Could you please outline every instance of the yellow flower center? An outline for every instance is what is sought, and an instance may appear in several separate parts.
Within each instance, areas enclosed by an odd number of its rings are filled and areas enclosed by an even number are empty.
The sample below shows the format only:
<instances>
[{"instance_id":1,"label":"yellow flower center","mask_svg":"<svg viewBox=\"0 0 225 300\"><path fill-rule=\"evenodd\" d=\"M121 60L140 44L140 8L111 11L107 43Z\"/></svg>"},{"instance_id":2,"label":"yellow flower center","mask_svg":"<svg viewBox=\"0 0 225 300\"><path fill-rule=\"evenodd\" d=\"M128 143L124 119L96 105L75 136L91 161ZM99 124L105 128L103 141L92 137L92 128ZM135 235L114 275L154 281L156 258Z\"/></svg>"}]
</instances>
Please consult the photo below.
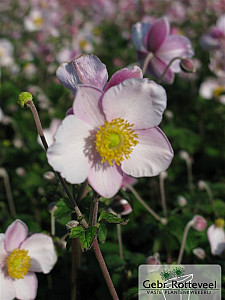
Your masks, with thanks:
<instances>
[{"instance_id":1,"label":"yellow flower center","mask_svg":"<svg viewBox=\"0 0 225 300\"><path fill-rule=\"evenodd\" d=\"M0 49L0 58L3 54L3 53Z\"/></svg>"},{"instance_id":2,"label":"yellow flower center","mask_svg":"<svg viewBox=\"0 0 225 300\"><path fill-rule=\"evenodd\" d=\"M100 126L96 134L96 138L95 142L96 146L96 149L102 158L101 163L108 161L109 164L112 165L114 160L117 165L126 158L126 159L130 158L130 154L133 150L133 147L138 144L138 139L137 141L138 136L132 128L134 124L131 124L120 118L118 118L111 121L112 122L105 121L104 126Z\"/></svg>"},{"instance_id":3,"label":"yellow flower center","mask_svg":"<svg viewBox=\"0 0 225 300\"><path fill-rule=\"evenodd\" d=\"M225 92L225 88L222 86L218 86L215 90L214 88L213 94L214 98L217 98L218 97Z\"/></svg>"},{"instance_id":4,"label":"yellow flower center","mask_svg":"<svg viewBox=\"0 0 225 300\"><path fill-rule=\"evenodd\" d=\"M224 219L220 218L218 218L215 222L216 227L223 228L225 224L225 223Z\"/></svg>"},{"instance_id":5,"label":"yellow flower center","mask_svg":"<svg viewBox=\"0 0 225 300\"><path fill-rule=\"evenodd\" d=\"M21 249L23 250L18 249L14 249L11 253L7 259L7 265L8 273L12 278L21 279L26 275L31 266L30 261L31 260L30 256L27 255L28 251L28 250Z\"/></svg>"},{"instance_id":6,"label":"yellow flower center","mask_svg":"<svg viewBox=\"0 0 225 300\"><path fill-rule=\"evenodd\" d=\"M43 18L42 17L38 17L33 20L33 21L36 26L42 26L43 24Z\"/></svg>"},{"instance_id":7,"label":"yellow flower center","mask_svg":"<svg viewBox=\"0 0 225 300\"><path fill-rule=\"evenodd\" d=\"M80 48L83 49L87 46L87 44L86 40L80 40L79 43Z\"/></svg>"}]
</instances>

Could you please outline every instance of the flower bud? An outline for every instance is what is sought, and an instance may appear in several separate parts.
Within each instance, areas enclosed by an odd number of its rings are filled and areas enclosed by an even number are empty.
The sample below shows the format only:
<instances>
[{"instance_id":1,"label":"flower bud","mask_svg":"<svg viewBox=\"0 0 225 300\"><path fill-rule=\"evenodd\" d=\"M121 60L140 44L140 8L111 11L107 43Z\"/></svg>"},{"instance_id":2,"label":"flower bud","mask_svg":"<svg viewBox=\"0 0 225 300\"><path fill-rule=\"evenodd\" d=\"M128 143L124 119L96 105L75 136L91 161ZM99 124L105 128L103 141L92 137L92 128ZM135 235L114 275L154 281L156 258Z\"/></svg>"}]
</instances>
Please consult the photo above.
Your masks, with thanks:
<instances>
[{"instance_id":1,"label":"flower bud","mask_svg":"<svg viewBox=\"0 0 225 300\"><path fill-rule=\"evenodd\" d=\"M159 255L158 253L154 253L154 255L153 256L149 256L146 260L146 264L150 265L152 266L147 269L151 272L153 272L157 271L160 267L161 263L159 259Z\"/></svg>"},{"instance_id":2,"label":"flower bud","mask_svg":"<svg viewBox=\"0 0 225 300\"><path fill-rule=\"evenodd\" d=\"M195 217L194 215L193 222L193 228L198 231L202 231L206 228L207 224L206 219L204 217L197 215Z\"/></svg>"},{"instance_id":3,"label":"flower bud","mask_svg":"<svg viewBox=\"0 0 225 300\"><path fill-rule=\"evenodd\" d=\"M55 175L54 172L50 171L47 172L46 171L43 175L43 178L48 181L51 181L55 179Z\"/></svg>"},{"instance_id":4,"label":"flower bud","mask_svg":"<svg viewBox=\"0 0 225 300\"><path fill-rule=\"evenodd\" d=\"M160 174L160 178L163 180L164 180L168 177L168 173L166 171L162 171Z\"/></svg>"},{"instance_id":5,"label":"flower bud","mask_svg":"<svg viewBox=\"0 0 225 300\"><path fill-rule=\"evenodd\" d=\"M183 150L182 149L179 153L180 158L185 160L189 160L190 158L189 154L187 154L189 153Z\"/></svg>"},{"instance_id":6,"label":"flower bud","mask_svg":"<svg viewBox=\"0 0 225 300\"><path fill-rule=\"evenodd\" d=\"M184 58L186 59L182 59L180 62L180 66L182 70L183 71L187 73L192 73L196 72L196 68L193 60L189 58Z\"/></svg>"},{"instance_id":7,"label":"flower bud","mask_svg":"<svg viewBox=\"0 0 225 300\"><path fill-rule=\"evenodd\" d=\"M186 198L182 196L178 196L177 201L179 206L182 207L186 206L187 204L187 202Z\"/></svg>"},{"instance_id":8,"label":"flower bud","mask_svg":"<svg viewBox=\"0 0 225 300\"><path fill-rule=\"evenodd\" d=\"M20 94L18 98L18 104L23 108L26 103L30 101L33 101L33 97L31 93L27 92L24 92L20 93Z\"/></svg>"},{"instance_id":9,"label":"flower bud","mask_svg":"<svg viewBox=\"0 0 225 300\"><path fill-rule=\"evenodd\" d=\"M73 220L69 221L66 225L66 227L68 231L75 227L77 227L79 224L79 222L75 220Z\"/></svg>"},{"instance_id":10,"label":"flower bud","mask_svg":"<svg viewBox=\"0 0 225 300\"><path fill-rule=\"evenodd\" d=\"M54 213L57 209L56 202L52 202L48 205L48 209L49 213Z\"/></svg>"},{"instance_id":11,"label":"flower bud","mask_svg":"<svg viewBox=\"0 0 225 300\"><path fill-rule=\"evenodd\" d=\"M198 258L203 260L205 258L206 254L204 250L205 249L200 248L196 248L194 249L193 250L193 254L198 257Z\"/></svg>"},{"instance_id":12,"label":"flower bud","mask_svg":"<svg viewBox=\"0 0 225 300\"><path fill-rule=\"evenodd\" d=\"M15 170L17 175L21 177L25 176L26 175L26 171L23 167L19 167Z\"/></svg>"},{"instance_id":13,"label":"flower bud","mask_svg":"<svg viewBox=\"0 0 225 300\"><path fill-rule=\"evenodd\" d=\"M110 206L110 207L116 214L125 215L130 214L132 212L132 208L129 203L126 199L123 199L119 197L116 197L112 202Z\"/></svg>"},{"instance_id":14,"label":"flower bud","mask_svg":"<svg viewBox=\"0 0 225 300\"><path fill-rule=\"evenodd\" d=\"M204 190L205 189L205 185L206 185L205 181L201 180L199 181L198 182L198 187L200 190Z\"/></svg>"}]
</instances>

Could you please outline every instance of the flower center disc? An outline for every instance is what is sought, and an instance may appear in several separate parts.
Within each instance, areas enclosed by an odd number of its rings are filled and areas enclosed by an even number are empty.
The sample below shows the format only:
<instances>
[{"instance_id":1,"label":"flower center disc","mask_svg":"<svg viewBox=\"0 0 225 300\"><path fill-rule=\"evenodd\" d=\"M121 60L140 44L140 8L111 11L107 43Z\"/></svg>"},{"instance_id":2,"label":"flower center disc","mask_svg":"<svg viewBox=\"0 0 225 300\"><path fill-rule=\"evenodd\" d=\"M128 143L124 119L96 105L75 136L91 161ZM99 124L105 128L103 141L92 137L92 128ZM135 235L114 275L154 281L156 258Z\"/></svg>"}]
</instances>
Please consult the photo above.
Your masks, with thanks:
<instances>
[{"instance_id":1,"label":"flower center disc","mask_svg":"<svg viewBox=\"0 0 225 300\"><path fill-rule=\"evenodd\" d=\"M225 224L225 223L224 219L220 218L218 218L215 222L216 227L221 228L223 228Z\"/></svg>"},{"instance_id":2,"label":"flower center disc","mask_svg":"<svg viewBox=\"0 0 225 300\"><path fill-rule=\"evenodd\" d=\"M11 253L7 259L7 267L10 277L18 279L22 279L27 273L31 266L30 261L31 260L30 256L27 255L28 251L28 250L21 249L23 250L18 249L14 249Z\"/></svg>"},{"instance_id":3,"label":"flower center disc","mask_svg":"<svg viewBox=\"0 0 225 300\"><path fill-rule=\"evenodd\" d=\"M104 126L100 126L96 134L96 138L95 142L96 146L96 149L102 158L101 163L108 161L109 164L112 165L114 160L118 166L122 160L130 158L130 154L133 150L133 147L138 144L138 139L137 141L138 136L132 128L134 124L131 124L120 118L118 118L111 121L112 122L105 121Z\"/></svg>"},{"instance_id":4,"label":"flower center disc","mask_svg":"<svg viewBox=\"0 0 225 300\"><path fill-rule=\"evenodd\" d=\"M214 88L213 95L215 98L216 98L223 94L224 94L225 90L224 87L220 86L218 86L215 90Z\"/></svg>"}]
</instances>

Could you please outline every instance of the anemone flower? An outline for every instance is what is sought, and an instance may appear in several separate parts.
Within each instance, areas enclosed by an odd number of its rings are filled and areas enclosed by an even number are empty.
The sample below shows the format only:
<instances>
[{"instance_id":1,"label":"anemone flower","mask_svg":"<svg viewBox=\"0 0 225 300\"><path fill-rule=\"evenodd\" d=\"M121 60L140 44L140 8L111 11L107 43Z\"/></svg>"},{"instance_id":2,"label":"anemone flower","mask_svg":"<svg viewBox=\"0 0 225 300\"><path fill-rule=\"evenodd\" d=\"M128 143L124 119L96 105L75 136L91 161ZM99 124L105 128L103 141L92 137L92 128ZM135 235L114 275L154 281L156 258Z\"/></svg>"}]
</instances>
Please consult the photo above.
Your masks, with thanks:
<instances>
[{"instance_id":1,"label":"anemone flower","mask_svg":"<svg viewBox=\"0 0 225 300\"><path fill-rule=\"evenodd\" d=\"M139 60L143 62L149 57L149 60L146 71L146 74L152 76L157 79L161 77L171 60L177 57L186 58L192 57L194 53L192 49L190 41L186 37L179 35L174 34L170 34L170 25L166 17L155 20L153 24L147 23L137 23L133 26L132 31L132 35L133 41L137 50L138 61ZM180 61L176 59L171 65L164 76L161 82L169 83L173 83L174 79L174 72L176 73L181 71L180 66Z\"/></svg>"},{"instance_id":2,"label":"anemone flower","mask_svg":"<svg viewBox=\"0 0 225 300\"><path fill-rule=\"evenodd\" d=\"M36 297L38 283L37 278L34 272L42 272L46 274L50 272L56 262L57 258L52 238L45 234L37 233L28 237L28 229L25 223L20 220L16 220L9 226L4 234L0 234L0 281L1 285L0 292L0 299L11 300L15 298L19 299L28 300L35 299Z\"/></svg>"},{"instance_id":3,"label":"anemone flower","mask_svg":"<svg viewBox=\"0 0 225 300\"><path fill-rule=\"evenodd\" d=\"M66 117L60 126L55 136L55 141L47 152L48 161L55 171L60 172L61 176L69 182L73 184L78 184L83 182L87 179L92 188L99 194L107 198L113 197L118 191L121 186L124 173L134 177L153 176L157 175L162 171L168 168L173 157L173 151L169 142L164 134L157 126L161 121L163 112L166 106L166 94L164 89L159 85L147 79L131 78L111 87L104 94L101 90L85 85L81 85L77 87L76 96L73 105L73 114Z\"/></svg>"},{"instance_id":4,"label":"anemone flower","mask_svg":"<svg viewBox=\"0 0 225 300\"><path fill-rule=\"evenodd\" d=\"M210 244L211 252L214 255L220 255L225 249L225 236L224 225L225 223L223 219L221 218L220 218L216 220L215 224L211 225L208 229L207 231L208 239Z\"/></svg>"}]
</instances>

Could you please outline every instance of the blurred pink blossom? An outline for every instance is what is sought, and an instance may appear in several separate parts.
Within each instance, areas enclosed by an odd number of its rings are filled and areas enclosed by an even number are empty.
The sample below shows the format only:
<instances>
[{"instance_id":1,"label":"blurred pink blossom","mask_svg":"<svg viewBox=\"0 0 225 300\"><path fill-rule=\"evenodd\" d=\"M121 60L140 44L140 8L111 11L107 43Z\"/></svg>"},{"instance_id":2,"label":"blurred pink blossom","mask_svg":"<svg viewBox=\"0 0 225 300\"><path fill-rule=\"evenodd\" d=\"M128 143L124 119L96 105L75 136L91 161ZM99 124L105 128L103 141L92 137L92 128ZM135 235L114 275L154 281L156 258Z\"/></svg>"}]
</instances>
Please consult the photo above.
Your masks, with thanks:
<instances>
[{"instance_id":1,"label":"blurred pink blossom","mask_svg":"<svg viewBox=\"0 0 225 300\"><path fill-rule=\"evenodd\" d=\"M9 226L4 234L0 234L0 278L1 286L5 287L0 289L0 299L11 300L15 298L20 299L35 299L36 297L38 283L37 278L34 272L42 272L46 274L50 272L57 260L57 256L55 251L53 242L51 237L45 234L37 233L28 237L28 229L25 223L19 220L16 220Z\"/></svg>"},{"instance_id":2,"label":"blurred pink blossom","mask_svg":"<svg viewBox=\"0 0 225 300\"><path fill-rule=\"evenodd\" d=\"M197 216L194 216L193 221L193 228L198 231L202 231L205 230L205 229L207 225L206 219L203 217L199 215L195 215Z\"/></svg>"},{"instance_id":3,"label":"blurred pink blossom","mask_svg":"<svg viewBox=\"0 0 225 300\"><path fill-rule=\"evenodd\" d=\"M186 58L188 57L192 57L194 53L192 49L190 41L186 37L178 35L174 35L170 34L170 26L167 18L165 17L156 20L153 24L147 23L138 23L133 26L133 41L135 45L137 50L138 60L144 62L148 55L152 55L148 64L147 69L147 74L156 78L159 79L163 73L167 66L173 58L178 57ZM168 83L173 83L174 77L174 72L180 72L180 61L176 59L169 68L162 80L163 82Z\"/></svg>"}]
</instances>

